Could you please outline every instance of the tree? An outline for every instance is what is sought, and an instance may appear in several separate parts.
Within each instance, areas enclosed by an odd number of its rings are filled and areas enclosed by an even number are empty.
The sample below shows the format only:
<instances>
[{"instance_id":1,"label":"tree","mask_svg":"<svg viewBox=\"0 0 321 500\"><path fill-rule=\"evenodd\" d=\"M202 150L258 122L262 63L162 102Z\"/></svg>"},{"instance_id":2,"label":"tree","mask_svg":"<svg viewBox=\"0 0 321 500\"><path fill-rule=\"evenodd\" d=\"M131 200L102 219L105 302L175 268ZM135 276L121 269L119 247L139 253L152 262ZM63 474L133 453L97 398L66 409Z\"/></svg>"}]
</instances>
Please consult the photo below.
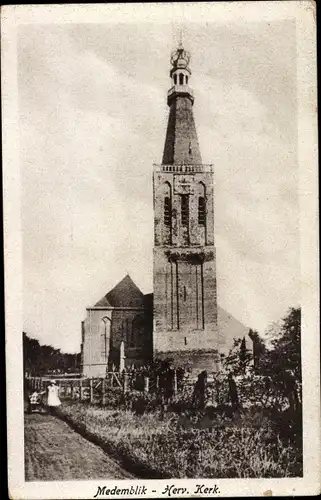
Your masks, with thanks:
<instances>
[{"instance_id":1,"label":"tree","mask_svg":"<svg viewBox=\"0 0 321 500\"><path fill-rule=\"evenodd\" d=\"M261 372L263 367L264 367L264 358L266 354L266 348L265 344L263 340L260 336L257 331L250 329L248 335L251 340L252 340L253 346L253 365L255 374L257 374Z\"/></svg>"},{"instance_id":2,"label":"tree","mask_svg":"<svg viewBox=\"0 0 321 500\"><path fill-rule=\"evenodd\" d=\"M290 308L288 314L282 319L279 333L279 337L272 341L273 348L270 353L270 369L282 376L285 372L293 375L297 381L301 381L301 308Z\"/></svg>"},{"instance_id":3,"label":"tree","mask_svg":"<svg viewBox=\"0 0 321 500\"><path fill-rule=\"evenodd\" d=\"M283 394L288 400L291 408L296 411L300 407L301 395L301 308L289 308L288 315L281 319L279 334L272 342L272 348L267 353L265 363L265 370Z\"/></svg>"},{"instance_id":4,"label":"tree","mask_svg":"<svg viewBox=\"0 0 321 500\"><path fill-rule=\"evenodd\" d=\"M32 375L37 375L37 367L39 363L40 359L40 346L39 342L35 339L29 338L27 334L23 331L23 352L24 372L27 372Z\"/></svg>"},{"instance_id":5,"label":"tree","mask_svg":"<svg viewBox=\"0 0 321 500\"><path fill-rule=\"evenodd\" d=\"M24 372L34 376L41 376L53 371L59 370L63 372L78 371L80 364L80 353L74 354L62 353L60 350L55 348L50 345L40 345L38 340L30 338L24 331L23 334L23 352Z\"/></svg>"},{"instance_id":6,"label":"tree","mask_svg":"<svg viewBox=\"0 0 321 500\"><path fill-rule=\"evenodd\" d=\"M243 374L247 371L246 370L249 366L253 358L251 351L247 349L245 336L243 338L240 345L239 359L240 357L240 369Z\"/></svg>"},{"instance_id":7,"label":"tree","mask_svg":"<svg viewBox=\"0 0 321 500\"><path fill-rule=\"evenodd\" d=\"M250 350L246 346L246 341L244 336L243 339L234 339L233 345L223 362L223 366L230 372L236 376L245 373L249 366L251 362L252 358L252 354Z\"/></svg>"}]
</instances>

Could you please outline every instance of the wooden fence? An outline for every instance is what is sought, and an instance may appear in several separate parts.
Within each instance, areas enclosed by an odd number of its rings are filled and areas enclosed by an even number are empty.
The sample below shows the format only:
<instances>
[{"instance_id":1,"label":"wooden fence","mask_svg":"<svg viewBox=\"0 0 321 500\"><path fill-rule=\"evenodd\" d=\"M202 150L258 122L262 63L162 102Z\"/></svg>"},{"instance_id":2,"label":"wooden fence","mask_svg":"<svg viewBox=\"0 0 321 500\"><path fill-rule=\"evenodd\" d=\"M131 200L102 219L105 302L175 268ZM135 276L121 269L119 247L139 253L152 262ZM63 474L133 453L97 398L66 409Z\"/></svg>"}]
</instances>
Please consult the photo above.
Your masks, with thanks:
<instances>
[{"instance_id":1,"label":"wooden fence","mask_svg":"<svg viewBox=\"0 0 321 500\"><path fill-rule=\"evenodd\" d=\"M175 370L169 372L147 374L141 371L117 372L113 371L106 373L106 378L61 378L56 380L61 400L76 400L96 404L117 406L126 393L126 399L122 401L130 405L142 395L148 396L145 401L150 399L154 404L167 403L179 400L183 404L204 404L205 400L216 405L226 400L227 393L215 378L210 377L205 384L197 388L198 382L194 379ZM25 377L25 388L27 392L34 391L46 391L51 379L50 377ZM196 402L199 397L199 403Z\"/></svg>"},{"instance_id":2,"label":"wooden fence","mask_svg":"<svg viewBox=\"0 0 321 500\"><path fill-rule=\"evenodd\" d=\"M139 391L145 394L151 392L155 393L160 391L160 385L159 376L151 377L140 374L126 372L120 373L115 371L106 373L106 378L61 378L56 381L59 391L59 397L62 399L77 399L81 401L88 401L92 403L99 401L105 404L110 391L122 394L135 391ZM26 377L26 385L29 391L36 391L41 392L46 390L52 379L48 377ZM178 391L177 376L175 371L171 383L171 394L176 395Z\"/></svg>"},{"instance_id":3,"label":"wooden fence","mask_svg":"<svg viewBox=\"0 0 321 500\"><path fill-rule=\"evenodd\" d=\"M268 377L262 376L236 377L233 392L227 375L222 373L210 374L203 384L199 384L199 380L182 377L173 369L169 377L168 372L160 375L155 374L147 375L142 372L107 372L105 378L61 378L56 380L59 390L59 395L62 400L69 399L94 403L99 403L103 405L114 404L127 393L126 401L135 400L137 395L151 393L151 399L160 397L163 402L172 401L177 396L176 401L187 402L201 406L206 403L215 406L226 405L238 401L243 408L254 406L292 408L296 409L302 402L300 387L295 387L290 391L283 388L276 384ZM25 384L26 395L31 391L46 392L51 380L51 377L25 377Z\"/></svg>"}]
</instances>

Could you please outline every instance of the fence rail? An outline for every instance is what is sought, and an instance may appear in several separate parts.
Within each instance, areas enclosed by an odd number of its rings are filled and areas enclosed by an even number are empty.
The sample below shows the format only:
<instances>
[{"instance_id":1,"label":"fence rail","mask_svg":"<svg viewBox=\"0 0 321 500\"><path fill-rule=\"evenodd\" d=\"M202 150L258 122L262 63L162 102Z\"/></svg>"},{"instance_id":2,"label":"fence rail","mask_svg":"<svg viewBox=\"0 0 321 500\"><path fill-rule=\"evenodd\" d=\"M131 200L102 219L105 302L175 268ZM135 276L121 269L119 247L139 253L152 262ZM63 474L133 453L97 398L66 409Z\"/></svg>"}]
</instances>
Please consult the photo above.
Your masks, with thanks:
<instances>
[{"instance_id":1,"label":"fence rail","mask_svg":"<svg viewBox=\"0 0 321 500\"><path fill-rule=\"evenodd\" d=\"M211 376L202 381L199 376L197 381L187 377L183 377L174 369L171 373L147 375L141 372L107 372L105 378L61 378L57 380L59 391L59 398L64 399L72 399L105 405L116 398L119 402L126 393L126 400L133 400L132 396L151 394L151 398L160 396L163 401L173 401L177 395L178 399L188 401L200 407L208 404L216 406L228 404L239 404L244 408L250 406L262 406L267 407L278 406L287 407L285 406L297 407L301 402L301 387L294 387L290 390L285 386L273 383L270 377L260 376L237 377L232 385L228 377L222 373ZM46 392L51 379L47 377L25 377L25 390L30 391Z\"/></svg>"},{"instance_id":2,"label":"fence rail","mask_svg":"<svg viewBox=\"0 0 321 500\"><path fill-rule=\"evenodd\" d=\"M159 397L164 401L169 401L176 397L188 398L191 399L196 390L197 382L188 376L183 376L178 370L170 370L172 371L158 374L156 372L149 376L141 372L107 372L105 378L61 378L57 381L59 392L59 396L62 400L67 399L72 399L94 403L107 404L111 397L119 397L126 394L130 399L133 394L149 395ZM213 404L217 404L222 398L226 399L223 394L222 387L219 388L216 382L212 381L211 378L196 391L201 398L205 401L205 390L210 393L209 398ZM48 377L26 377L26 386L28 390L45 391L52 379Z\"/></svg>"},{"instance_id":3,"label":"fence rail","mask_svg":"<svg viewBox=\"0 0 321 500\"><path fill-rule=\"evenodd\" d=\"M105 403L109 392L112 391L124 394L128 392L139 391L143 393L156 392L160 390L159 376L153 377L145 376L141 374L135 374L124 372L113 372L106 373L106 378L60 378L57 382L60 399L77 399L81 401L88 401L92 403L99 401ZM28 376L25 378L28 390L44 392L53 378L48 377L32 377ZM177 385L177 377L175 373L171 385L172 392L175 396L178 390Z\"/></svg>"}]
</instances>

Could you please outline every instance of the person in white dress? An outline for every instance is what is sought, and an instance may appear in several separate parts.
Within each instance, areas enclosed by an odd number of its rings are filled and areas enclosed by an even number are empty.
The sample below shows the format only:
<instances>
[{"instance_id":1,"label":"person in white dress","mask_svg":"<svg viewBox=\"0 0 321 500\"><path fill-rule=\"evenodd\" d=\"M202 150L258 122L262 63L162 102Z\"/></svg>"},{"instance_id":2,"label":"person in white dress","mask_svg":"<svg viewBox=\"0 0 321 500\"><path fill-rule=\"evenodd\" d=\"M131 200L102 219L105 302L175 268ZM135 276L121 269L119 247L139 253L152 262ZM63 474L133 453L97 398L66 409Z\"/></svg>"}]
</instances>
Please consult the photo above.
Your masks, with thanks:
<instances>
[{"instance_id":1,"label":"person in white dress","mask_svg":"<svg viewBox=\"0 0 321 500\"><path fill-rule=\"evenodd\" d=\"M57 385L55 380L52 380L50 385L48 387L48 393L47 404L48 406L50 411L52 412L58 407L62 404L59 398L59 389Z\"/></svg>"}]
</instances>

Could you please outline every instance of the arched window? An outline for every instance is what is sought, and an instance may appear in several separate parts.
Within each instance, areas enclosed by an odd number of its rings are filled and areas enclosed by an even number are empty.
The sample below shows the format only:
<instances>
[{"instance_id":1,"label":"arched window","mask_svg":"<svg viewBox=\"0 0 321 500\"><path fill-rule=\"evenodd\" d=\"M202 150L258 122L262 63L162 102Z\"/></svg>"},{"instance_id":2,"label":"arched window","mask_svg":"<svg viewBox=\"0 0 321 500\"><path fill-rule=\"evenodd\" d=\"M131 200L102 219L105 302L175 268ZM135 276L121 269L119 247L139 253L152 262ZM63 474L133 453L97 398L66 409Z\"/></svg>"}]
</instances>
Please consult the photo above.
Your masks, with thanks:
<instances>
[{"instance_id":1,"label":"arched window","mask_svg":"<svg viewBox=\"0 0 321 500\"><path fill-rule=\"evenodd\" d=\"M205 226L206 222L206 202L205 197L201 196L198 199L198 223Z\"/></svg>"},{"instance_id":2,"label":"arched window","mask_svg":"<svg viewBox=\"0 0 321 500\"><path fill-rule=\"evenodd\" d=\"M179 84L182 85L183 85L184 81L184 76L181 72L179 75Z\"/></svg>"},{"instance_id":3,"label":"arched window","mask_svg":"<svg viewBox=\"0 0 321 500\"><path fill-rule=\"evenodd\" d=\"M170 226L171 224L172 213L171 200L170 196L165 196L164 201L164 223L166 226Z\"/></svg>"},{"instance_id":4,"label":"arched window","mask_svg":"<svg viewBox=\"0 0 321 500\"><path fill-rule=\"evenodd\" d=\"M181 198L181 222L183 226L187 226L189 223L189 195L182 195Z\"/></svg>"},{"instance_id":5,"label":"arched window","mask_svg":"<svg viewBox=\"0 0 321 500\"><path fill-rule=\"evenodd\" d=\"M109 350L110 334L111 326L111 322L110 318L104 317L103 319L102 317L101 331L100 340L101 344L100 348L101 352L101 357L103 361L107 361L108 359Z\"/></svg>"},{"instance_id":6,"label":"arched window","mask_svg":"<svg viewBox=\"0 0 321 500\"><path fill-rule=\"evenodd\" d=\"M186 84L188 84L188 76L186 74Z\"/></svg>"},{"instance_id":7,"label":"arched window","mask_svg":"<svg viewBox=\"0 0 321 500\"><path fill-rule=\"evenodd\" d=\"M174 83L176 86L177 82L177 74L175 74L174 77Z\"/></svg>"},{"instance_id":8,"label":"arched window","mask_svg":"<svg viewBox=\"0 0 321 500\"><path fill-rule=\"evenodd\" d=\"M132 322L132 326L131 345L134 346L142 345L144 342L144 336L145 324L143 316L139 315L135 316Z\"/></svg>"}]
</instances>

